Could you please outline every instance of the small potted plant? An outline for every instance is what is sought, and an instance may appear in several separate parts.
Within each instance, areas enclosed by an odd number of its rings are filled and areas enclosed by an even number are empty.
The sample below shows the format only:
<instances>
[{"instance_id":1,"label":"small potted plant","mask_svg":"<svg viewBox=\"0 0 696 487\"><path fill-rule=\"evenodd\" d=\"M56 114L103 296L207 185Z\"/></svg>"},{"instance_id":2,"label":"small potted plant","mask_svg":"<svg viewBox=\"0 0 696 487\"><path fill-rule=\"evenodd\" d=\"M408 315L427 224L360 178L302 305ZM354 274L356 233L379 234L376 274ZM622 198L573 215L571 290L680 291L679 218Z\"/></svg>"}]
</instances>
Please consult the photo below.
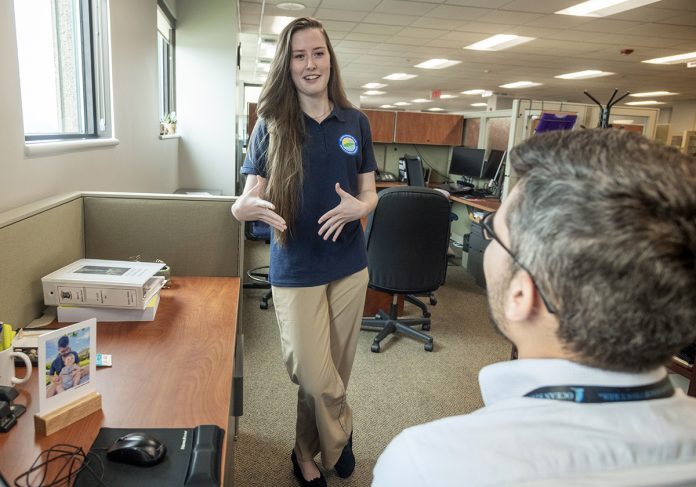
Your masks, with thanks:
<instances>
[{"instance_id":1,"label":"small potted plant","mask_svg":"<svg viewBox=\"0 0 696 487\"><path fill-rule=\"evenodd\" d=\"M176 134L176 129L177 119L176 112L173 111L166 114L160 123L160 135L171 135Z\"/></svg>"}]
</instances>

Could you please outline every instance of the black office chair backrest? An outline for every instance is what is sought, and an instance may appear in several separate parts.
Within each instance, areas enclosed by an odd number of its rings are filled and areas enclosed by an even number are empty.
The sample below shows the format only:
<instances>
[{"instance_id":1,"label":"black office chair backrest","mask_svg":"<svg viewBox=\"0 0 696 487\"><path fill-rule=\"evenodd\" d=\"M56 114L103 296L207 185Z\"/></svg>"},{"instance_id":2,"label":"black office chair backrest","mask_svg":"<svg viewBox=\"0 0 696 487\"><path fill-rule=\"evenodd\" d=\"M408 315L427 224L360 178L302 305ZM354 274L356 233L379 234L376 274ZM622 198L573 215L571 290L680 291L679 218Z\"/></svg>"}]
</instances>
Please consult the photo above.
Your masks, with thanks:
<instances>
[{"instance_id":1,"label":"black office chair backrest","mask_svg":"<svg viewBox=\"0 0 696 487\"><path fill-rule=\"evenodd\" d=\"M383 291L404 294L424 293L436 290L445 280L447 261L447 250L449 243L450 207L448 198L435 189L406 186L385 189L379 193L377 207L369 218L366 233L370 286Z\"/></svg>"},{"instance_id":2,"label":"black office chair backrest","mask_svg":"<svg viewBox=\"0 0 696 487\"><path fill-rule=\"evenodd\" d=\"M245 224L245 236L247 239L256 241L263 240L270 243L272 229L267 223L260 221L246 221Z\"/></svg>"},{"instance_id":3,"label":"black office chair backrest","mask_svg":"<svg viewBox=\"0 0 696 487\"><path fill-rule=\"evenodd\" d=\"M423 173L423 169L421 160L418 156L405 155L405 165L407 180L409 186L425 187L426 186Z\"/></svg>"}]
</instances>

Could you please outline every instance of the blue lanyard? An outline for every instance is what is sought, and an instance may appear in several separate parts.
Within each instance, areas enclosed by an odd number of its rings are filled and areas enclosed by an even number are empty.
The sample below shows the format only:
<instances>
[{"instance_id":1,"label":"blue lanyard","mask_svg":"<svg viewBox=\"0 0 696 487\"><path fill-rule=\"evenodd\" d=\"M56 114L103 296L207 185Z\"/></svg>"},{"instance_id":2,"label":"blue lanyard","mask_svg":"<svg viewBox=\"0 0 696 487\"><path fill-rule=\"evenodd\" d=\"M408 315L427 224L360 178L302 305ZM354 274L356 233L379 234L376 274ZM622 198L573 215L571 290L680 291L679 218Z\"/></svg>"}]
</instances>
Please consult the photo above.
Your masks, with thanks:
<instances>
[{"instance_id":1,"label":"blue lanyard","mask_svg":"<svg viewBox=\"0 0 696 487\"><path fill-rule=\"evenodd\" d=\"M577 385L551 386L538 388L528 393L524 397L565 401L580 403L605 403L638 401L667 398L673 396L675 391L668 377L666 375L661 381L651 384L633 387L612 387Z\"/></svg>"}]
</instances>

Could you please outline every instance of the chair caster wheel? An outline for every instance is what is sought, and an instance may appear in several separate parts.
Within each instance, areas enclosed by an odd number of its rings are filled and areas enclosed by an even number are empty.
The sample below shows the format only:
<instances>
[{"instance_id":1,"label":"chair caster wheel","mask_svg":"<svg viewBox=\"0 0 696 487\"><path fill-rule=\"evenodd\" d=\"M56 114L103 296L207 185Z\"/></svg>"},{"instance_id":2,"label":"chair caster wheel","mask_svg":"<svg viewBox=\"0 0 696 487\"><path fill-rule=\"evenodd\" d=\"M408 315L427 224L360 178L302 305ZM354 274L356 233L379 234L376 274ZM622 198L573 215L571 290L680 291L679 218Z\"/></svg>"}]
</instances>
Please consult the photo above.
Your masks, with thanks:
<instances>
[{"instance_id":1,"label":"chair caster wheel","mask_svg":"<svg viewBox=\"0 0 696 487\"><path fill-rule=\"evenodd\" d=\"M262 302L259 305L260 309L262 309L264 310L268 309L268 303Z\"/></svg>"},{"instance_id":2,"label":"chair caster wheel","mask_svg":"<svg viewBox=\"0 0 696 487\"><path fill-rule=\"evenodd\" d=\"M423 324L422 326L422 330L427 331L429 331L431 327L430 324Z\"/></svg>"},{"instance_id":3,"label":"chair caster wheel","mask_svg":"<svg viewBox=\"0 0 696 487\"><path fill-rule=\"evenodd\" d=\"M430 297L432 298L429 299L430 304L433 305L437 305L437 300L438 299Z\"/></svg>"},{"instance_id":4,"label":"chair caster wheel","mask_svg":"<svg viewBox=\"0 0 696 487\"><path fill-rule=\"evenodd\" d=\"M371 346L371 351L374 353L379 353L380 351L380 345L377 343L373 343Z\"/></svg>"},{"instance_id":5,"label":"chair caster wheel","mask_svg":"<svg viewBox=\"0 0 696 487\"><path fill-rule=\"evenodd\" d=\"M433 343L431 342L429 342L424 345L424 347L425 351L430 352L434 351L433 350Z\"/></svg>"},{"instance_id":6,"label":"chair caster wheel","mask_svg":"<svg viewBox=\"0 0 696 487\"><path fill-rule=\"evenodd\" d=\"M424 318L429 318L431 317L431 313L428 311L424 311L422 314Z\"/></svg>"}]
</instances>

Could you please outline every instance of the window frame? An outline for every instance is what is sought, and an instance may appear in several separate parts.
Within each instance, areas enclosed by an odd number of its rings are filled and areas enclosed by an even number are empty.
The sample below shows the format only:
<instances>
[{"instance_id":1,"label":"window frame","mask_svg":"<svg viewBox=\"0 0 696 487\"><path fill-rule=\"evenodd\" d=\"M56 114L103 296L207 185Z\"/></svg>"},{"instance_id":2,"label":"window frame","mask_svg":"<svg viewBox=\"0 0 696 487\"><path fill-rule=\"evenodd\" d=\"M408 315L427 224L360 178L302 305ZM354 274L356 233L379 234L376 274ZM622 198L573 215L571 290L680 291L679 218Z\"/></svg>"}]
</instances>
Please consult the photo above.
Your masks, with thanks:
<instances>
[{"instance_id":1,"label":"window frame","mask_svg":"<svg viewBox=\"0 0 696 487\"><path fill-rule=\"evenodd\" d=\"M81 115L84 119L84 129L78 133L48 132L37 134L24 134L26 146L38 143L54 142L58 143L66 141L72 142L104 138L111 138L113 134L113 125L111 108L110 39L108 7L108 0L79 0L80 22L78 27L81 41L81 60L82 64L81 83L81 95L84 101L81 111ZM21 109L25 111L24 102Z\"/></svg>"},{"instance_id":2,"label":"window frame","mask_svg":"<svg viewBox=\"0 0 696 487\"><path fill-rule=\"evenodd\" d=\"M158 27L157 32L158 66L159 100L160 120L163 120L166 115L176 111L176 79L175 75L176 57L176 20L169 9L164 0L157 0L157 7L167 19L169 23L169 41L163 37Z\"/></svg>"}]
</instances>

